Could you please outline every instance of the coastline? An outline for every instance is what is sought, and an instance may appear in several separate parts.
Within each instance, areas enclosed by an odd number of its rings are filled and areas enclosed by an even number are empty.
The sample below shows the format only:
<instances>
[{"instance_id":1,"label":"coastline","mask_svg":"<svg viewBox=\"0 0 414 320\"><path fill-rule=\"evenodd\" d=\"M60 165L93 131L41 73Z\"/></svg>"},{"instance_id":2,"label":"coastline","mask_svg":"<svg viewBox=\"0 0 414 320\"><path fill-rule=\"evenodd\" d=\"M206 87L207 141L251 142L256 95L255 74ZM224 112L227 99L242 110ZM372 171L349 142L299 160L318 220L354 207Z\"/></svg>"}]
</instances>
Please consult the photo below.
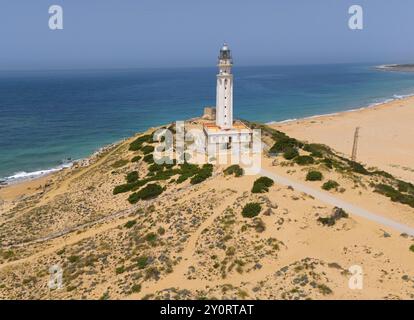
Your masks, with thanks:
<instances>
[{"instance_id":1,"label":"coastline","mask_svg":"<svg viewBox=\"0 0 414 320\"><path fill-rule=\"evenodd\" d=\"M357 112L369 109L373 109L380 106L388 104L395 101L399 101L407 99L414 97L414 94L408 94L406 95L395 95L391 98L385 99L384 101L370 104L352 109L341 111L331 113L321 114L314 115L300 118L296 118L283 120L279 121L271 121L264 123L267 125L278 125L290 123L294 122L310 120L325 117L337 116L343 114Z\"/></svg>"},{"instance_id":2,"label":"coastline","mask_svg":"<svg viewBox=\"0 0 414 320\"><path fill-rule=\"evenodd\" d=\"M414 134L414 129L411 122L414 117L414 96L406 97L358 109L341 112L335 114L315 116L282 123L272 123L271 126L295 138L312 143L321 143L329 146L346 157L351 157L356 126L360 128L356 161L371 167L386 171L403 180L414 182L414 164L409 160L414 158L414 143L411 138Z\"/></svg>"},{"instance_id":3,"label":"coastline","mask_svg":"<svg viewBox=\"0 0 414 320\"><path fill-rule=\"evenodd\" d=\"M128 138L124 138L113 143L108 144L101 147L88 156L84 158L78 159L68 162L62 164L48 169L39 170L31 172L25 172L23 171L14 173L13 175L6 177L0 178L0 188L31 181L49 176L67 169L74 167L82 167L88 165L94 158L98 157L103 153L109 150L118 145Z\"/></svg>"},{"instance_id":4,"label":"coastline","mask_svg":"<svg viewBox=\"0 0 414 320\"><path fill-rule=\"evenodd\" d=\"M53 168L26 173L16 173L8 177L0 179L0 190L14 186L19 185L24 187L25 184L36 184L36 181L44 181L45 178L52 177L57 174L68 169L73 169L89 165L93 161L103 153L118 145L129 138L124 138L113 143L103 146L85 158L75 160L71 162ZM288 129L292 133L290 128L308 124L315 121L328 121L340 117L351 115L357 116L366 112L372 112L380 109L392 107L392 103L399 102L404 104L414 102L414 94L409 95L396 95L392 98L387 99L382 102L372 104L349 110L325 114L316 115L295 119L288 119L280 121L270 121L265 124L282 129L282 131ZM0 192L0 200L2 196L2 192ZM350 154L343 153L347 156ZM151 128L147 128L144 132ZM18 177L14 179L11 177L17 177Z\"/></svg>"}]
</instances>

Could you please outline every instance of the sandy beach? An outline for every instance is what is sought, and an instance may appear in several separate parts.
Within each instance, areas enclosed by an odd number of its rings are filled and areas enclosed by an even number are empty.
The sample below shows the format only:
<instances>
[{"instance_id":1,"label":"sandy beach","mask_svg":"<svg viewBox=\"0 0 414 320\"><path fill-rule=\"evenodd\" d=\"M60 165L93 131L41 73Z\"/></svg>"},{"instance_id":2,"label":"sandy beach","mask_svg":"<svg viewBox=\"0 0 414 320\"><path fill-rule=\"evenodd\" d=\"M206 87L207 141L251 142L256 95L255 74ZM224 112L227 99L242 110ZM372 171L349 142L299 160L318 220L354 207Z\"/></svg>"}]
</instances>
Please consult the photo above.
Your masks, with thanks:
<instances>
[{"instance_id":1,"label":"sandy beach","mask_svg":"<svg viewBox=\"0 0 414 320\"><path fill-rule=\"evenodd\" d=\"M414 97L406 98L359 110L304 119L285 123L275 124L271 126L291 136L301 140L326 144L347 157L351 157L355 128L360 126L357 161L372 167L376 167L389 172L397 177L414 182Z\"/></svg>"}]
</instances>

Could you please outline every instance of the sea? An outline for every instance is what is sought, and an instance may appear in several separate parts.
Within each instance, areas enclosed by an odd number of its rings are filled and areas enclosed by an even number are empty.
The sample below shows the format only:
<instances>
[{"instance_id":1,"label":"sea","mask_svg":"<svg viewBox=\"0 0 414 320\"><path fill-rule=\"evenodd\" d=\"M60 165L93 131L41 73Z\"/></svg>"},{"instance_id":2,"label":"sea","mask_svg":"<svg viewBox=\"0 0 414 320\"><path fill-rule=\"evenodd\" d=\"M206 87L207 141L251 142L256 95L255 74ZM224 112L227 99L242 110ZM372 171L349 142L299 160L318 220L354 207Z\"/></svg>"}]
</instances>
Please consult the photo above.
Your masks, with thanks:
<instances>
[{"instance_id":1,"label":"sea","mask_svg":"<svg viewBox=\"0 0 414 320\"><path fill-rule=\"evenodd\" d=\"M206 68L93 70L25 71L0 71L0 183L6 183L35 177L70 166L72 162L86 157L101 147L127 137L151 127L202 115L203 107L215 105L216 76L217 68ZM380 71L372 64L335 64L335 65L269 66L234 67L234 117L267 123L285 121L324 114L331 114L375 105L414 94L414 73Z\"/></svg>"}]
</instances>

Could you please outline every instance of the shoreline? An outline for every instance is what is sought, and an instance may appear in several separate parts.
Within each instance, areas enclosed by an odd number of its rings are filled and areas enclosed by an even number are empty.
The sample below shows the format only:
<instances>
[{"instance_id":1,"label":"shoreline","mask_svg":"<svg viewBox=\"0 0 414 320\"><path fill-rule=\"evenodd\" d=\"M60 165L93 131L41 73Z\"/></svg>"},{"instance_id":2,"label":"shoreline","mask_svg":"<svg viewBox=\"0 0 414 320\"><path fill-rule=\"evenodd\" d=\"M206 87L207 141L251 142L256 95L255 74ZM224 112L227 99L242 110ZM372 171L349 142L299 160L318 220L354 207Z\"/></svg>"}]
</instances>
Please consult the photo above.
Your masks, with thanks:
<instances>
[{"instance_id":1,"label":"shoreline","mask_svg":"<svg viewBox=\"0 0 414 320\"><path fill-rule=\"evenodd\" d=\"M129 138L124 138L117 141L103 146L99 148L95 151L89 155L83 158L78 159L47 169L38 170L31 172L25 172L23 171L17 172L10 176L6 177L0 178L0 189L3 188L14 185L32 181L50 176L66 169L77 167L82 167L88 165L90 161L99 156L103 153L125 141L125 140Z\"/></svg>"},{"instance_id":2,"label":"shoreline","mask_svg":"<svg viewBox=\"0 0 414 320\"><path fill-rule=\"evenodd\" d=\"M411 160L414 156L414 143L411 138L414 134L414 128L411 123L414 116L414 95L359 109L346 111L335 114L317 116L281 123L273 123L269 125L299 140L309 143L316 143L325 144L349 159L353 151L354 136L356 128L360 128L358 137L356 157L356 161L369 167L385 171L404 181L414 183L414 165Z\"/></svg>"},{"instance_id":3,"label":"shoreline","mask_svg":"<svg viewBox=\"0 0 414 320\"><path fill-rule=\"evenodd\" d=\"M413 94L399 95L394 95L393 98L388 98L381 102L373 103L369 105L363 106L357 108L341 111L330 113L313 115L299 118L288 119L284 120L276 121L271 121L264 123L267 125L281 125L290 123L295 122L299 122L304 121L321 118L321 117L325 117L338 116L344 114L358 112L371 109L376 109L374 108L382 106L397 101L402 101L407 100L414 97L414 92Z\"/></svg>"},{"instance_id":4,"label":"shoreline","mask_svg":"<svg viewBox=\"0 0 414 320\"><path fill-rule=\"evenodd\" d=\"M17 172L7 177L0 178L0 190L14 185L27 183L42 179L51 176L64 170L76 167L82 167L87 165L96 157L108 150L118 145L128 139L130 137L126 137L112 143L103 146L84 158L78 159L71 162L47 169L32 171L34 172ZM334 117L338 117L350 114L357 114L366 111L376 110L377 108L388 107L392 103L398 101L402 102L409 101L414 98L414 94L409 94L405 95L394 95L393 98L385 99L384 101L352 109L336 112L324 114L320 114L299 118L265 122L266 125L275 126L281 126L295 124L302 124L311 121L315 121ZM148 127L143 133L150 129ZM22 177L13 178L20 175Z\"/></svg>"}]
</instances>

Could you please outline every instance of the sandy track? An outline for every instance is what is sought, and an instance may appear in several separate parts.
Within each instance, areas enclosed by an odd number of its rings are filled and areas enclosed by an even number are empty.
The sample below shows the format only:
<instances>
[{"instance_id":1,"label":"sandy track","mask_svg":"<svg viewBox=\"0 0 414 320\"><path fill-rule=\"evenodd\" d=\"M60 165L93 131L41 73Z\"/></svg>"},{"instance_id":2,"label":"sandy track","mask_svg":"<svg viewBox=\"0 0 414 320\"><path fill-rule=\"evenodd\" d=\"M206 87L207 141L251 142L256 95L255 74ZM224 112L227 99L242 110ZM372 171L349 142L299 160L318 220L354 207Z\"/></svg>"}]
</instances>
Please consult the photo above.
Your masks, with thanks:
<instances>
[{"instance_id":1,"label":"sandy track","mask_svg":"<svg viewBox=\"0 0 414 320\"><path fill-rule=\"evenodd\" d=\"M333 206L342 208L349 213L369 220L398 231L409 235L414 236L414 229L406 225L384 217L380 215L366 210L362 208L337 198L329 194L315 189L287 178L274 173L264 169L261 169L261 175L265 176L273 180L277 183L286 186L290 186L297 190L305 193L323 202Z\"/></svg>"}]
</instances>

